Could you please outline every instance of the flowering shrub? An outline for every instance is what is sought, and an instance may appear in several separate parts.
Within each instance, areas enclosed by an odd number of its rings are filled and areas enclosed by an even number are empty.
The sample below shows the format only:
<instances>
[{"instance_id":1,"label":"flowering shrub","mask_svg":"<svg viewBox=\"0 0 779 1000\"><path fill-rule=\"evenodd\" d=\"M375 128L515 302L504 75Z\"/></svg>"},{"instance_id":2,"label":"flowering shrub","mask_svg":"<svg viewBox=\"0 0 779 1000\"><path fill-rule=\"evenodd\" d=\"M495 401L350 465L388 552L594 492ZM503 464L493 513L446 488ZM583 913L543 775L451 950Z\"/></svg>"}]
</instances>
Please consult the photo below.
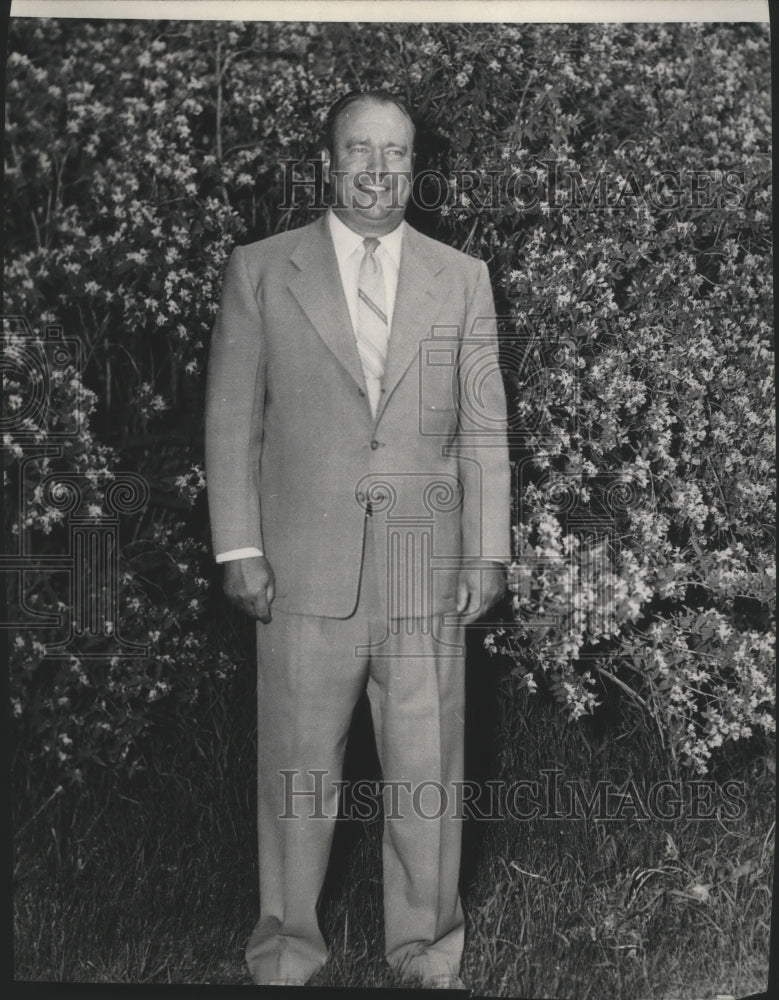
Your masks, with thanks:
<instances>
[{"instance_id":1,"label":"flowering shrub","mask_svg":"<svg viewBox=\"0 0 779 1000\"><path fill-rule=\"evenodd\" d=\"M503 153L509 169L531 172L551 147L555 174L535 206L515 206L522 219L512 240L485 220L484 244L503 258L511 247L504 285L507 299L538 347L541 366L548 372L524 437L529 469L519 463L518 571L537 575L537 601L563 604L558 623L533 647L538 664L556 673L557 688L576 715L594 706L593 674L627 683L658 721L672 751L704 772L714 748L758 730L772 731L774 641L768 626L774 612L774 401L771 342L772 304L769 222L767 106L753 98L762 88L761 36L735 29L684 28L685 40L662 26L642 33L635 50L624 48L632 33L618 27L588 30L585 45L572 49L573 33L563 28L558 49L538 78L537 103L594 108L585 126L544 142L545 149L519 135ZM519 632L538 608L517 605ZM725 78L737 65L744 68L738 86ZM712 84L720 95L713 110L705 94Z\"/></svg>"},{"instance_id":2,"label":"flowering shrub","mask_svg":"<svg viewBox=\"0 0 779 1000\"><path fill-rule=\"evenodd\" d=\"M6 474L20 501L7 526L13 551L41 556L19 575L12 599L24 624L14 649L11 695L22 744L42 762L78 781L90 761L131 768L163 705L180 717L204 681L227 678L237 655L204 605L215 598L203 503L202 432L204 361L224 264L232 245L298 225L314 215L310 190L288 204L281 162L310 156L329 104L347 88L377 86L401 92L420 115L417 170L438 178L410 210L411 224L489 262L501 314L516 490L516 541L513 616L487 636L486 646L509 656L526 686L544 679L574 718L593 710L611 684L646 709L674 757L704 770L718 745L773 728L773 393L771 331L768 38L764 26L372 25L45 21L12 21L8 66L6 307L7 321ZM66 512L51 499L58 482L78 475L80 510L100 524L110 483L130 471L149 486L146 502L120 518L116 587L117 624L59 658L43 657L44 643L59 640L72 600L65 579L42 568L70 545ZM32 364L52 351L52 325L79 346L68 361ZM131 658L116 654L116 634L147 650ZM42 391L46 407L27 405Z\"/></svg>"}]
</instances>

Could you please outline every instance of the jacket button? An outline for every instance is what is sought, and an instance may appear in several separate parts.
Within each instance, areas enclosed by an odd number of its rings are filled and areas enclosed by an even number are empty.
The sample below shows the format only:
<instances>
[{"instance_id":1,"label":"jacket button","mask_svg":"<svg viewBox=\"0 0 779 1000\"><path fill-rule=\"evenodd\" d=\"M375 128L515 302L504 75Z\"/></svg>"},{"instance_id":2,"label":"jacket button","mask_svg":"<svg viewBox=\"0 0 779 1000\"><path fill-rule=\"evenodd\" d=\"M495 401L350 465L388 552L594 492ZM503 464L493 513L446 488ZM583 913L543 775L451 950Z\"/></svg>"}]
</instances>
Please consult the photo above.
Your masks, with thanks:
<instances>
[{"instance_id":1,"label":"jacket button","mask_svg":"<svg viewBox=\"0 0 779 1000\"><path fill-rule=\"evenodd\" d=\"M370 446L372 450L376 450L379 446L380 442L375 439L371 441Z\"/></svg>"},{"instance_id":2,"label":"jacket button","mask_svg":"<svg viewBox=\"0 0 779 1000\"><path fill-rule=\"evenodd\" d=\"M358 388L358 392L361 397L363 397L367 394L365 392L362 388Z\"/></svg>"}]
</instances>

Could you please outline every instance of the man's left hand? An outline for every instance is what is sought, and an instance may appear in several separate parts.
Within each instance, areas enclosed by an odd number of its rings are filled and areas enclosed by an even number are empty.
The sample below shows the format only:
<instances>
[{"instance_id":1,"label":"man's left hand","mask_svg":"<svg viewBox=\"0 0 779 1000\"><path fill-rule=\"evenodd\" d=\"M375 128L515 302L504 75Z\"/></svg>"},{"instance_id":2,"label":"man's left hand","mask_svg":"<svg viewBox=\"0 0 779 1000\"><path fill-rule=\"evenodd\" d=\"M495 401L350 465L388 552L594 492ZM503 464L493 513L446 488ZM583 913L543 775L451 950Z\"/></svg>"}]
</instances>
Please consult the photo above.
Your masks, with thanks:
<instances>
[{"instance_id":1,"label":"man's left hand","mask_svg":"<svg viewBox=\"0 0 779 1000\"><path fill-rule=\"evenodd\" d=\"M506 571L503 564L495 561L482 560L467 564L460 569L457 588L457 613L462 615L463 624L469 624L479 619L504 593L506 585Z\"/></svg>"}]
</instances>

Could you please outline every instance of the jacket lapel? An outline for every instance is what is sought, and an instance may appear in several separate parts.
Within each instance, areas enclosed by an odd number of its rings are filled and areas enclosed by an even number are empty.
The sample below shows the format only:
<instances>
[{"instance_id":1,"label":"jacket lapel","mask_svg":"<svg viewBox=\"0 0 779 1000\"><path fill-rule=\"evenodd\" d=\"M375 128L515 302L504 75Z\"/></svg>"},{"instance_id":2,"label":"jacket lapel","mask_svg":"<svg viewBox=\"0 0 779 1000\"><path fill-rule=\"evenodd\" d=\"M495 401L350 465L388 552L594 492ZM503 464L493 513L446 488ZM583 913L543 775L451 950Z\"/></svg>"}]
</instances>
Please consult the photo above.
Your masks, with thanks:
<instances>
[{"instance_id":1,"label":"jacket lapel","mask_svg":"<svg viewBox=\"0 0 779 1000\"><path fill-rule=\"evenodd\" d=\"M432 324L448 291L444 283L437 276L443 270L443 266L423 252L417 232L407 225L403 241L397 290L383 383L383 391L376 416L377 421L386 407L393 392L418 353L422 342L432 336Z\"/></svg>"},{"instance_id":2,"label":"jacket lapel","mask_svg":"<svg viewBox=\"0 0 779 1000\"><path fill-rule=\"evenodd\" d=\"M358 385L364 389L364 378L335 254L325 215L302 230L300 240L290 258L298 271L288 286L314 328L333 354ZM417 232L407 225L402 248L400 269L381 398L375 420L378 421L392 394L418 353L422 341L432 336L433 321L448 292L446 285L438 276L444 267L423 252Z\"/></svg>"},{"instance_id":3,"label":"jacket lapel","mask_svg":"<svg viewBox=\"0 0 779 1000\"><path fill-rule=\"evenodd\" d=\"M364 387L364 378L335 254L324 214L320 219L302 230L301 238L290 259L299 270L288 286L314 328L330 350L359 386Z\"/></svg>"}]
</instances>

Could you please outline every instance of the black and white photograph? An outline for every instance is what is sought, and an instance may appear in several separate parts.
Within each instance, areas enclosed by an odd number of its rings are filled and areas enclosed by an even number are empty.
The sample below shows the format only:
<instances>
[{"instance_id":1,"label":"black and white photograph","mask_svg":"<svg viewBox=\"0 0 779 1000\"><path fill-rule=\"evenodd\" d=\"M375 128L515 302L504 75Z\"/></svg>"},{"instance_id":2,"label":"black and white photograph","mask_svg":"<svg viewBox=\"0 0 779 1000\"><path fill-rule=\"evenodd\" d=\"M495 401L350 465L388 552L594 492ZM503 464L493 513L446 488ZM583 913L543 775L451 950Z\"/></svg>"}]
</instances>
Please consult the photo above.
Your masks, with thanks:
<instances>
[{"instance_id":1,"label":"black and white photograph","mask_svg":"<svg viewBox=\"0 0 779 1000\"><path fill-rule=\"evenodd\" d=\"M12 990L135 990L258 988L260 996L455 996L597 1000L741 1000L770 995L776 813L776 479L770 23L763 0L605 3L209 0L13 0L5 61L3 327L4 578L12 903Z\"/></svg>"}]
</instances>

